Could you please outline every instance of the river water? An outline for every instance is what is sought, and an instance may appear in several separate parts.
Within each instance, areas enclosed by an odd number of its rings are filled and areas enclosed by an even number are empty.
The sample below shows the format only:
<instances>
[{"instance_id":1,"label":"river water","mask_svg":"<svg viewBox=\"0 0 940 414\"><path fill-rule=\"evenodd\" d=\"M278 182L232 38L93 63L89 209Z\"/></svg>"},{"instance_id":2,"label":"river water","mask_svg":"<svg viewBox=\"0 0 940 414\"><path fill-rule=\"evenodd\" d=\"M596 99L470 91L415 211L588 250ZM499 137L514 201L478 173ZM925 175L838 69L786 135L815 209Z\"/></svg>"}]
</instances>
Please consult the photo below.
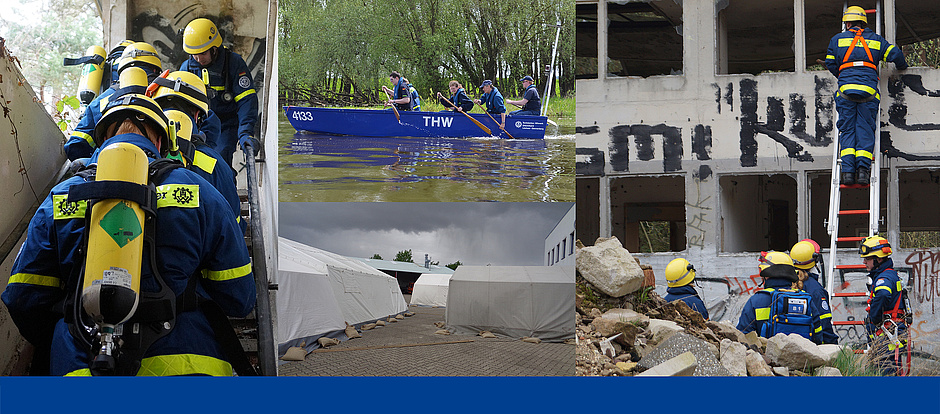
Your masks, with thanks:
<instances>
[{"instance_id":1,"label":"river water","mask_svg":"<svg viewBox=\"0 0 940 414\"><path fill-rule=\"evenodd\" d=\"M543 140L509 140L490 138L431 138L338 136L297 133L281 111L279 115L279 200L291 202L375 202L396 201L429 202L489 201L538 202L571 202L575 200L574 177L575 143L573 127L570 132L550 125Z\"/></svg>"}]
</instances>

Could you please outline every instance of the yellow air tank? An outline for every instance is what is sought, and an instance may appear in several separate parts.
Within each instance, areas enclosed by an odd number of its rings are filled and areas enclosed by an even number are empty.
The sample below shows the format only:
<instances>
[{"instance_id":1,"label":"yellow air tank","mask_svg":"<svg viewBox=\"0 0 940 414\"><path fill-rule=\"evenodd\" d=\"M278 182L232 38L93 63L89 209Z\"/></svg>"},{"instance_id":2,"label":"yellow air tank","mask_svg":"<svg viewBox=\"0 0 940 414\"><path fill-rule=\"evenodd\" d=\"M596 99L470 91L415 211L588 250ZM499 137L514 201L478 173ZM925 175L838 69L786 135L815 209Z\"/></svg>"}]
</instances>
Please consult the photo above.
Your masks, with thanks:
<instances>
[{"instance_id":1,"label":"yellow air tank","mask_svg":"<svg viewBox=\"0 0 940 414\"><path fill-rule=\"evenodd\" d=\"M119 199L109 199L96 202L92 208L81 305L99 326L106 327L121 324L130 318L137 308L140 290L144 224L144 212L136 202ZM116 143L105 147L99 155L96 181L122 181L140 184L147 184L149 160L141 149L129 143Z\"/></svg>"},{"instance_id":2,"label":"yellow air tank","mask_svg":"<svg viewBox=\"0 0 940 414\"><path fill-rule=\"evenodd\" d=\"M87 62L82 65L82 74L77 93L81 102L86 105L96 98L100 92L103 75L102 63ZM106 51L101 46L93 45L86 50L86 56L100 56L100 61L103 62Z\"/></svg>"}]
</instances>

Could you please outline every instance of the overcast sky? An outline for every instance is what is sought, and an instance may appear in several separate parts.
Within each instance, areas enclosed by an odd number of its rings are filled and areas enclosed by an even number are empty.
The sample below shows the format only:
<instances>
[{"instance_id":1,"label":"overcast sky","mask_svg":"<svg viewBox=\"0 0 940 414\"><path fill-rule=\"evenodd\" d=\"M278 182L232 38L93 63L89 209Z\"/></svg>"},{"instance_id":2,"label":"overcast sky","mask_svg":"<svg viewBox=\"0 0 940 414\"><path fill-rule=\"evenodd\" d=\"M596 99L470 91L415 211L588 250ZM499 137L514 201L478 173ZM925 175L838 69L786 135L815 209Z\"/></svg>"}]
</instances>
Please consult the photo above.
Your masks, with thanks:
<instances>
[{"instance_id":1,"label":"overcast sky","mask_svg":"<svg viewBox=\"0 0 940 414\"><path fill-rule=\"evenodd\" d=\"M349 257L368 258L377 253L385 260L393 260L397 252L411 248L415 263L423 265L425 252L432 260L444 265L458 261L467 265L544 265L544 241L554 227L565 215L574 203L518 203L514 202L490 203L457 202L451 203L403 203L395 202L373 203L307 203L283 202L279 205L279 236Z\"/></svg>"}]
</instances>

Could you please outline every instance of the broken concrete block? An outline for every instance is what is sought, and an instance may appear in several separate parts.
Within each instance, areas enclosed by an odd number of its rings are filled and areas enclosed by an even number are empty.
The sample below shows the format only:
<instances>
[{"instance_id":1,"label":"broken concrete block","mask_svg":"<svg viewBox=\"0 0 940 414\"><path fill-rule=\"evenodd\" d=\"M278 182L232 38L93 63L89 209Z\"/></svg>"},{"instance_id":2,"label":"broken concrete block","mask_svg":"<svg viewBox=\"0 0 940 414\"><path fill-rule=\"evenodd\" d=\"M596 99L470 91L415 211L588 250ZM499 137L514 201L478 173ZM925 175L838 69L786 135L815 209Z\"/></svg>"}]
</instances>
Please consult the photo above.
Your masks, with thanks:
<instances>
[{"instance_id":1,"label":"broken concrete block","mask_svg":"<svg viewBox=\"0 0 940 414\"><path fill-rule=\"evenodd\" d=\"M648 316L641 314L629 309L622 309L619 308L615 309L610 309L599 317L603 319L633 324L636 326L647 327L650 319Z\"/></svg>"},{"instance_id":2,"label":"broken concrete block","mask_svg":"<svg viewBox=\"0 0 940 414\"><path fill-rule=\"evenodd\" d=\"M747 346L726 338L720 342L720 362L729 372L733 376L747 376L746 354Z\"/></svg>"},{"instance_id":3,"label":"broken concrete block","mask_svg":"<svg viewBox=\"0 0 940 414\"><path fill-rule=\"evenodd\" d=\"M643 272L631 254L627 251L616 237L597 239L594 246L581 248L576 253L576 265L578 273L599 290L612 297L620 297L638 290L642 287L644 276Z\"/></svg>"},{"instance_id":4,"label":"broken concrete block","mask_svg":"<svg viewBox=\"0 0 940 414\"><path fill-rule=\"evenodd\" d=\"M693 376L729 376L730 374L727 369L723 367L719 361L712 353L707 342L684 333L677 333L672 336L645 354L639 362L641 368L649 369L684 352L692 352L698 364ZM642 356L644 350L638 349Z\"/></svg>"},{"instance_id":5,"label":"broken concrete block","mask_svg":"<svg viewBox=\"0 0 940 414\"><path fill-rule=\"evenodd\" d=\"M774 376L774 373L769 365L764 360L761 354L749 348L746 352L746 360L747 372L749 376Z\"/></svg>"},{"instance_id":6,"label":"broken concrete block","mask_svg":"<svg viewBox=\"0 0 940 414\"><path fill-rule=\"evenodd\" d=\"M818 348L823 355L827 363L835 361L838 357L842 351L842 347L840 345L832 344L823 344L818 346Z\"/></svg>"},{"instance_id":7,"label":"broken concrete block","mask_svg":"<svg viewBox=\"0 0 940 414\"><path fill-rule=\"evenodd\" d=\"M772 369L775 375L778 376L788 377L789 375L789 369L785 367L772 367Z\"/></svg>"},{"instance_id":8,"label":"broken concrete block","mask_svg":"<svg viewBox=\"0 0 940 414\"><path fill-rule=\"evenodd\" d=\"M842 375L839 369L834 367L830 367L821 367L816 370L815 376L819 377L828 376L836 376L841 377Z\"/></svg>"},{"instance_id":9,"label":"broken concrete block","mask_svg":"<svg viewBox=\"0 0 940 414\"><path fill-rule=\"evenodd\" d=\"M697 368L698 364L696 359L692 352L685 352L664 362L637 375L638 376L692 376Z\"/></svg>"},{"instance_id":10,"label":"broken concrete block","mask_svg":"<svg viewBox=\"0 0 940 414\"><path fill-rule=\"evenodd\" d=\"M722 338L727 338L734 341L746 344L745 335L738 330L736 328L731 322L725 321L706 321L706 326L710 328L716 335Z\"/></svg>"},{"instance_id":11,"label":"broken concrete block","mask_svg":"<svg viewBox=\"0 0 940 414\"><path fill-rule=\"evenodd\" d=\"M626 362L620 361L622 362L616 362L616 367L621 370L620 371L624 373L628 373L635 370L638 364L634 362Z\"/></svg>"},{"instance_id":12,"label":"broken concrete block","mask_svg":"<svg viewBox=\"0 0 940 414\"><path fill-rule=\"evenodd\" d=\"M684 332L684 329L676 323L672 321L657 319L650 319L648 330L652 336L650 339L655 343L662 343L675 334L680 332Z\"/></svg>"},{"instance_id":13,"label":"broken concrete block","mask_svg":"<svg viewBox=\"0 0 940 414\"><path fill-rule=\"evenodd\" d=\"M753 331L746 334L744 343L750 347L758 349L765 349L762 343L758 334L754 331Z\"/></svg>"},{"instance_id":14,"label":"broken concrete block","mask_svg":"<svg viewBox=\"0 0 940 414\"><path fill-rule=\"evenodd\" d=\"M807 370L807 369L821 366L825 364L827 355L820 351L817 345L805 338L797 334L785 334L781 333L776 335L768 340L767 350L765 354L774 366L785 366L791 369Z\"/></svg>"}]
</instances>

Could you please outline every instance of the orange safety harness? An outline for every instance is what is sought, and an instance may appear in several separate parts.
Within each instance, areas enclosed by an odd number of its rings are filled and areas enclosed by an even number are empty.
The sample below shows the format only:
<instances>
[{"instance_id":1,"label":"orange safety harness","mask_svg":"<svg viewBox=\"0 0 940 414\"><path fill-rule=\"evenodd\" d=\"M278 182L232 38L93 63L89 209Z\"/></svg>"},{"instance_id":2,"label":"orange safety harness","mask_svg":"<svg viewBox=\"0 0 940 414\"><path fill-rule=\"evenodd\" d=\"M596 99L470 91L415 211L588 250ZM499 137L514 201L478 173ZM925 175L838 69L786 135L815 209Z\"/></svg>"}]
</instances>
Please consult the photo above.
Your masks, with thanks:
<instances>
[{"instance_id":1,"label":"orange safety harness","mask_svg":"<svg viewBox=\"0 0 940 414\"><path fill-rule=\"evenodd\" d=\"M862 36L863 29L859 27L853 27L848 30L856 34L852 41L852 42L843 58L843 63L839 68L840 72L846 68L864 66L878 71L878 67L874 64L874 59L866 41ZM856 61L848 62L849 58L857 44L861 43L868 57L868 61Z\"/></svg>"},{"instance_id":2,"label":"orange safety harness","mask_svg":"<svg viewBox=\"0 0 940 414\"><path fill-rule=\"evenodd\" d=\"M906 339L894 338L898 341L898 345L894 349L894 359L898 365L899 369L898 376L905 376L910 373L911 355L912 353L910 345L910 331L908 329ZM902 292L898 292L898 298L892 310L886 311L882 314L891 321L896 333L899 323L906 322L907 312L911 311L901 307L904 296ZM874 332L874 337L886 335L889 328L883 323ZM906 360L904 364L901 363L901 356L900 351L902 347L906 348ZM869 312L871 302L874 297L873 291L869 296L867 301L869 306L865 310ZM890 268L885 270L894 270Z\"/></svg>"}]
</instances>

